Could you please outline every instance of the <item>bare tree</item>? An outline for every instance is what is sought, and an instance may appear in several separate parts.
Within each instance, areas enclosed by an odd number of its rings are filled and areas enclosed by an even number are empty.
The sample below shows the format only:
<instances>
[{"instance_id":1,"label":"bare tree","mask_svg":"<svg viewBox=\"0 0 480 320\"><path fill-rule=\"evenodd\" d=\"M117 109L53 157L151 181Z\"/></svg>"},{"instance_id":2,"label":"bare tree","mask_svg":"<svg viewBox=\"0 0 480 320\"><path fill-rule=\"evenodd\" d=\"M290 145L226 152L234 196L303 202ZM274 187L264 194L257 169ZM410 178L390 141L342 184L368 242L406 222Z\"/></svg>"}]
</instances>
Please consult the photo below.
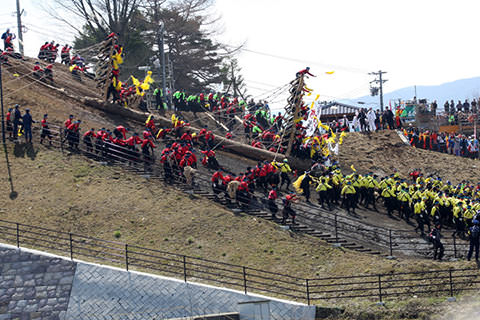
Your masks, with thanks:
<instances>
[{"instance_id":1,"label":"bare tree","mask_svg":"<svg viewBox=\"0 0 480 320\"><path fill-rule=\"evenodd\" d=\"M107 35L111 32L117 33L121 41L130 27L135 14L147 0L55 0L55 3L62 9L74 14L82 20L82 25L86 25L91 33L95 30ZM82 36L83 30L71 24L67 19L63 19L61 15L55 14L55 16L77 30Z\"/></svg>"}]
</instances>

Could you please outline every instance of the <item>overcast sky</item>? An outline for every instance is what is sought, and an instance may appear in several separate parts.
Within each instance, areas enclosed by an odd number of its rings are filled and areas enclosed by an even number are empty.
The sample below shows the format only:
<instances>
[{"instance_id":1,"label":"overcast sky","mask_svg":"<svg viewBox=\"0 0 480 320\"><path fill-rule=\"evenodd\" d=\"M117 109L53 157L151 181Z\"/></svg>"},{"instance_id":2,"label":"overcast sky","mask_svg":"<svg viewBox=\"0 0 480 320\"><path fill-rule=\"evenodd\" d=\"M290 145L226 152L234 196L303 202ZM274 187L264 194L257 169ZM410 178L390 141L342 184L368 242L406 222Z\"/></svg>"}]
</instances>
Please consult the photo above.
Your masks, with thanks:
<instances>
[{"instance_id":1,"label":"overcast sky","mask_svg":"<svg viewBox=\"0 0 480 320\"><path fill-rule=\"evenodd\" d=\"M367 72L382 70L389 72L384 76L389 80L385 85L386 92L412 85L432 85L480 75L479 64L480 41L476 37L480 24L480 1L470 0L404 0L400 1L384 0L298 0L216 0L215 10L222 18L222 33L218 39L230 45L237 45L245 42L245 50L238 57L249 87L249 93L259 98L266 97L271 101L283 103L284 98L276 95L274 89L292 80L296 71L308 66L317 77L309 80L307 85L325 100L359 97L368 94L369 81L373 79ZM38 5L53 0L19 0L28 13L22 18L28 30L25 37L27 55L36 55L40 44L47 40L54 39L62 43L72 41L74 33L44 14ZM15 0L2 0L0 11L0 28L11 27L16 33ZM326 75L327 71L335 71L334 75Z\"/></svg>"}]
</instances>

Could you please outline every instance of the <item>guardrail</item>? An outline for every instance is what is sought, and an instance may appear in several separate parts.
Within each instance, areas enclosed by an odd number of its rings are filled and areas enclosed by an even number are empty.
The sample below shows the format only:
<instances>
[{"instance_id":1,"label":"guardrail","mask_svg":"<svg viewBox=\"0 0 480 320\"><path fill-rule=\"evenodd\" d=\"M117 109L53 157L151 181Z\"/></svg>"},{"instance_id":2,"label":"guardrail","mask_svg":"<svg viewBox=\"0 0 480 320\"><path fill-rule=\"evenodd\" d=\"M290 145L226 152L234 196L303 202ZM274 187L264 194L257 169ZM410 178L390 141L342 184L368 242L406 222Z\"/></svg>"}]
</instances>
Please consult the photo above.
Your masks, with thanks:
<instances>
[{"instance_id":1,"label":"guardrail","mask_svg":"<svg viewBox=\"0 0 480 320\"><path fill-rule=\"evenodd\" d=\"M188 281L223 286L249 293L257 293L313 304L322 300L335 300L349 298L368 298L383 301L385 297L418 295L422 294L447 295L453 296L460 291L478 290L480 281L478 269L462 269L432 270L416 272L366 275L343 277L305 278L216 261L117 242L8 221L0 220L0 239L19 248L23 246L69 256L71 260L78 258L94 261L99 261L128 270L148 271Z\"/></svg>"}]
</instances>

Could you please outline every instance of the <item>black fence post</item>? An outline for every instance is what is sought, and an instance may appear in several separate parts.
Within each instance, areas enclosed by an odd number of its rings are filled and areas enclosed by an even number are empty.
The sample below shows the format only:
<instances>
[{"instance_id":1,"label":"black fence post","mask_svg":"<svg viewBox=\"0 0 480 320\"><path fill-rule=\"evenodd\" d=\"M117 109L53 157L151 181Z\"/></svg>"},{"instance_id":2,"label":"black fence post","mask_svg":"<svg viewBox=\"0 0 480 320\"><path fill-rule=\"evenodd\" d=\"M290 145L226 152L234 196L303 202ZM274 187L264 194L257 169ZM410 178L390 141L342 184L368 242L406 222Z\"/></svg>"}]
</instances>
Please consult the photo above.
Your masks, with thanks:
<instances>
[{"instance_id":1,"label":"black fence post","mask_svg":"<svg viewBox=\"0 0 480 320\"><path fill-rule=\"evenodd\" d=\"M183 259L183 266L184 278L184 282L187 282L187 276L186 261L186 257L184 254Z\"/></svg>"},{"instance_id":2,"label":"black fence post","mask_svg":"<svg viewBox=\"0 0 480 320\"><path fill-rule=\"evenodd\" d=\"M456 236L454 233L453 237L453 241L454 253L454 258L457 258L456 242Z\"/></svg>"},{"instance_id":3,"label":"black fence post","mask_svg":"<svg viewBox=\"0 0 480 320\"><path fill-rule=\"evenodd\" d=\"M244 289L244 293L247 294L247 284L246 271L246 267L244 266L242 267L243 271L243 275Z\"/></svg>"},{"instance_id":4,"label":"black fence post","mask_svg":"<svg viewBox=\"0 0 480 320\"><path fill-rule=\"evenodd\" d=\"M72 233L69 233L69 241L70 257L73 262L73 246Z\"/></svg>"},{"instance_id":5,"label":"black fence post","mask_svg":"<svg viewBox=\"0 0 480 320\"><path fill-rule=\"evenodd\" d=\"M392 239L392 231L393 230L389 229L389 244L390 252L390 256L393 256L393 252Z\"/></svg>"},{"instance_id":6,"label":"black fence post","mask_svg":"<svg viewBox=\"0 0 480 320\"><path fill-rule=\"evenodd\" d=\"M128 244L125 244L125 257L126 271L130 270L129 269L129 265L128 252Z\"/></svg>"},{"instance_id":7,"label":"black fence post","mask_svg":"<svg viewBox=\"0 0 480 320\"><path fill-rule=\"evenodd\" d=\"M310 305L310 298L309 283L309 279L305 279L306 281L306 290L307 300L307 304Z\"/></svg>"},{"instance_id":8,"label":"black fence post","mask_svg":"<svg viewBox=\"0 0 480 320\"><path fill-rule=\"evenodd\" d=\"M64 152L63 137L63 133L62 128L59 128L59 134L60 144L60 148L63 155Z\"/></svg>"},{"instance_id":9,"label":"black fence post","mask_svg":"<svg viewBox=\"0 0 480 320\"><path fill-rule=\"evenodd\" d=\"M16 223L16 243L18 249L20 246L19 229L19 223Z\"/></svg>"},{"instance_id":10,"label":"black fence post","mask_svg":"<svg viewBox=\"0 0 480 320\"><path fill-rule=\"evenodd\" d=\"M379 273L378 277L378 281L379 297L381 303L382 301L382 289L381 280L381 276Z\"/></svg>"},{"instance_id":11,"label":"black fence post","mask_svg":"<svg viewBox=\"0 0 480 320\"><path fill-rule=\"evenodd\" d=\"M334 216L335 230L335 240L337 244L338 242L338 227L337 218L337 214L336 212Z\"/></svg>"},{"instance_id":12,"label":"black fence post","mask_svg":"<svg viewBox=\"0 0 480 320\"><path fill-rule=\"evenodd\" d=\"M450 267L449 271L449 275L450 289L450 296L453 297L453 287L452 274L452 270Z\"/></svg>"}]
</instances>

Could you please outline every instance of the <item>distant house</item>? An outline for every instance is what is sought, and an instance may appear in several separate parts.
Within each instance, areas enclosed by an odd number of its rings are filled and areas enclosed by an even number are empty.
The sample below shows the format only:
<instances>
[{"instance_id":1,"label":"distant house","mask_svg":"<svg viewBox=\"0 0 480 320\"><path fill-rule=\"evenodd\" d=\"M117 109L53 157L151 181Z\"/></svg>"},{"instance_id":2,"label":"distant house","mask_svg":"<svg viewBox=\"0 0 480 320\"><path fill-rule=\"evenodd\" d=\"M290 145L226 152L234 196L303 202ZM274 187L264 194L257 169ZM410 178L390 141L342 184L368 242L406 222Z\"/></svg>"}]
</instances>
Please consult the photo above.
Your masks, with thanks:
<instances>
[{"instance_id":1,"label":"distant house","mask_svg":"<svg viewBox=\"0 0 480 320\"><path fill-rule=\"evenodd\" d=\"M356 112L361 110L362 108L334 101L325 104L321 104L321 108L320 119L323 122L328 122L341 119L344 115L350 120L352 120Z\"/></svg>"}]
</instances>

